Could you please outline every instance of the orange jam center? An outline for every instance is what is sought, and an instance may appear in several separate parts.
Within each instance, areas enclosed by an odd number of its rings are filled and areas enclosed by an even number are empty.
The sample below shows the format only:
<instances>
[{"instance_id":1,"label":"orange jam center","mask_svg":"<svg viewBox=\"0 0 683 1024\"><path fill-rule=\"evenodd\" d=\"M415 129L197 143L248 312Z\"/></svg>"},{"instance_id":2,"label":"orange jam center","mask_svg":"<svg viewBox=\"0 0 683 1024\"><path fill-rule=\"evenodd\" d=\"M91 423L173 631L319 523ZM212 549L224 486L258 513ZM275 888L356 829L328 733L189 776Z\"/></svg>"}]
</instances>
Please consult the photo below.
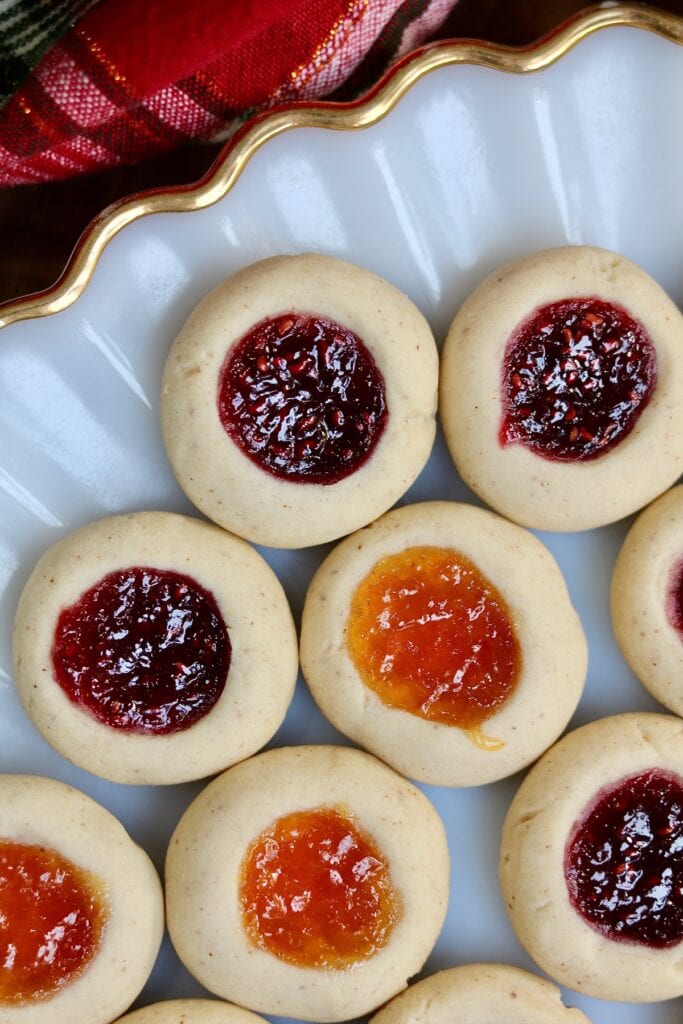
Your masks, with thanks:
<instances>
[{"instance_id":1,"label":"orange jam center","mask_svg":"<svg viewBox=\"0 0 683 1024\"><path fill-rule=\"evenodd\" d=\"M21 1004L49 998L83 971L98 950L106 917L101 886L97 880L54 851L0 839L0 1004Z\"/></svg>"},{"instance_id":2,"label":"orange jam center","mask_svg":"<svg viewBox=\"0 0 683 1024\"><path fill-rule=\"evenodd\" d=\"M398 899L391 883L387 861L370 836L358 827L345 809L337 807L321 807L313 810L296 812L278 819L250 845L242 865L240 896L244 924L251 942L281 959L302 967L341 969L372 956L385 945L398 918Z\"/></svg>"},{"instance_id":3,"label":"orange jam center","mask_svg":"<svg viewBox=\"0 0 683 1024\"><path fill-rule=\"evenodd\" d=\"M510 697L518 681L521 665L521 651L509 608L500 593L470 560L455 550L432 547L416 547L382 558L361 582L353 594L347 628L347 646L351 658L363 682L374 691L385 705L426 719L465 729L478 744L491 747L502 745L483 736L480 726Z\"/></svg>"}]
</instances>

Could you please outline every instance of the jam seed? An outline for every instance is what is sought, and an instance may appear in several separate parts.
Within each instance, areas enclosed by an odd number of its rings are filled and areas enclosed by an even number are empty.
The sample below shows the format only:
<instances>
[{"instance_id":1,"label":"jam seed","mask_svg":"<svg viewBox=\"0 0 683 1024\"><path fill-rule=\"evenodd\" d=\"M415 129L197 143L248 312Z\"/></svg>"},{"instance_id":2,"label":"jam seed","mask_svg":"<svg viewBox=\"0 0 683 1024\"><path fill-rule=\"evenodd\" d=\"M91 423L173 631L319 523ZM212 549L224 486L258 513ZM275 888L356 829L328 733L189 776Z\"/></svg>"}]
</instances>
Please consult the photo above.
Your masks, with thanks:
<instances>
[{"instance_id":1,"label":"jam seed","mask_svg":"<svg viewBox=\"0 0 683 1024\"><path fill-rule=\"evenodd\" d=\"M299 423L300 430L303 432L310 430L318 425L319 421L319 417L312 414L302 418Z\"/></svg>"},{"instance_id":2,"label":"jam seed","mask_svg":"<svg viewBox=\"0 0 683 1024\"><path fill-rule=\"evenodd\" d=\"M296 442L295 449L295 455L298 460L302 460L309 456L313 453L315 447L310 440Z\"/></svg>"}]
</instances>

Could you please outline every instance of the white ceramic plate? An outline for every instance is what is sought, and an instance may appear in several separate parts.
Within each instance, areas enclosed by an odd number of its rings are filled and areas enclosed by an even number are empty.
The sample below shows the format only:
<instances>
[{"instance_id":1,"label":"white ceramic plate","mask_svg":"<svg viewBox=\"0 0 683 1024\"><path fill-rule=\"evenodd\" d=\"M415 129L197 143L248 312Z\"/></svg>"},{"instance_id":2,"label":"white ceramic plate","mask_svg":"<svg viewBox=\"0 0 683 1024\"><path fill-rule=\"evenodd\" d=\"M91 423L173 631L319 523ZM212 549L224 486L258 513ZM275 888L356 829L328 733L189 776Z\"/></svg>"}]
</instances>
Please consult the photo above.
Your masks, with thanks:
<instances>
[{"instance_id":1,"label":"white ceramic plate","mask_svg":"<svg viewBox=\"0 0 683 1024\"><path fill-rule=\"evenodd\" d=\"M421 76L384 120L354 133L303 127L271 139L254 154L232 189L214 205L188 213L160 213L134 220L107 245L81 298L59 313L12 324L0 336L0 771L42 773L81 787L113 811L161 867L169 834L200 785L132 789L105 783L67 764L37 735L21 709L11 681L10 630L17 597L39 553L67 531L105 513L158 508L192 512L169 471L157 422L160 372L172 338L200 296L234 269L274 253L319 250L368 266L407 292L429 318L440 340L461 300L496 264L537 249L569 242L608 246L641 263L680 303L683 297L683 50L671 41L637 28L624 26L589 35L557 63L536 74L510 75L484 67L450 64ZM519 778L478 790L457 791L424 787L447 823L453 860L452 895L447 922L425 971L476 960L495 960L535 969L512 935L497 885L499 828ZM572 725L620 711L656 708L625 665L615 645L607 612L611 567L628 523L579 535L543 537L563 567L590 641L588 686ZM584 1009L595 1024L681 1024L683 1000L650 1006L611 1005L567 992L567 1001ZM274 744L343 741L319 714L303 683ZM440 438L428 466L404 501L434 498L474 500L456 475ZM325 550L266 552L299 615L308 581ZM167 944L140 1003L200 993Z\"/></svg>"}]
</instances>

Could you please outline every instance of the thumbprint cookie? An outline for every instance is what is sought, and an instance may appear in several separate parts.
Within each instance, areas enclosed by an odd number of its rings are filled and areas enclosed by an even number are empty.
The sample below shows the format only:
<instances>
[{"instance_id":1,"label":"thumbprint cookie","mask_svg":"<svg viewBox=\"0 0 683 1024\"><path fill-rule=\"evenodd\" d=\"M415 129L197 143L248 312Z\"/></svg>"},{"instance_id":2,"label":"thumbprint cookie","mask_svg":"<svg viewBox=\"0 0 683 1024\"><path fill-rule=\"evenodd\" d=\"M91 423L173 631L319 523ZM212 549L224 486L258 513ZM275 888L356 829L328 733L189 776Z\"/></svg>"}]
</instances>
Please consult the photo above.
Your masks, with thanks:
<instances>
[{"instance_id":1,"label":"thumbprint cookie","mask_svg":"<svg viewBox=\"0 0 683 1024\"><path fill-rule=\"evenodd\" d=\"M429 801L413 785L367 754L344 747L312 746L271 750L234 767L208 785L186 812L171 839L166 866L168 928L176 951L189 970L211 993L260 1012L321 1022L342 1021L368 1013L402 990L428 957L443 922L448 898L449 860L443 824Z\"/></svg>"},{"instance_id":2,"label":"thumbprint cookie","mask_svg":"<svg viewBox=\"0 0 683 1024\"><path fill-rule=\"evenodd\" d=\"M256 543L296 549L324 542L351 532L385 512L411 485L427 460L434 440L439 356L427 321L405 295L369 271L323 255L276 256L245 268L212 290L194 310L172 347L164 372L161 405L162 427L168 454L180 485L194 504L217 524Z\"/></svg>"},{"instance_id":3,"label":"thumbprint cookie","mask_svg":"<svg viewBox=\"0 0 683 1024\"><path fill-rule=\"evenodd\" d=\"M642 512L627 535L615 565L611 590L612 621L617 641L625 658L642 683L655 698L676 714L683 717L683 485L672 489Z\"/></svg>"},{"instance_id":4,"label":"thumbprint cookie","mask_svg":"<svg viewBox=\"0 0 683 1024\"><path fill-rule=\"evenodd\" d=\"M494 509L523 525L545 530L578 531L613 522L643 507L672 485L683 470L683 317L669 297L643 270L616 253L583 245L547 250L499 268L465 301L450 329L443 352L440 410L451 454L464 481Z\"/></svg>"},{"instance_id":5,"label":"thumbprint cookie","mask_svg":"<svg viewBox=\"0 0 683 1024\"><path fill-rule=\"evenodd\" d=\"M489 1024L500 1022L507 1024L591 1024L581 1011L564 1005L560 990L546 980L518 968L501 964L482 963L466 965L445 970L422 980L391 1001L371 1019L370 1024L414 1024L427 1021L432 1024Z\"/></svg>"},{"instance_id":6,"label":"thumbprint cookie","mask_svg":"<svg viewBox=\"0 0 683 1024\"><path fill-rule=\"evenodd\" d=\"M0 780L0 1024L72 1024L76 1021L107 1024L128 1008L147 981L159 950L164 926L163 899L159 879L149 858L130 838L120 823L106 810L83 793L59 782L35 776L1 775Z\"/></svg>"},{"instance_id":7,"label":"thumbprint cookie","mask_svg":"<svg viewBox=\"0 0 683 1024\"><path fill-rule=\"evenodd\" d=\"M528 532L490 512L461 503L427 502L400 508L341 542L321 565L308 590L302 621L301 660L304 675L320 708L338 729L407 776L438 785L469 786L490 782L515 773L541 755L562 733L580 698L586 674L587 650L583 631L558 566L544 545Z\"/></svg>"},{"instance_id":8,"label":"thumbprint cookie","mask_svg":"<svg viewBox=\"0 0 683 1024\"><path fill-rule=\"evenodd\" d=\"M500 875L504 899L517 937L535 961L556 981L588 995L607 1000L645 1002L664 1000L683 995L683 721L672 716L631 712L595 721L565 736L530 771L511 804L502 833Z\"/></svg>"},{"instance_id":9,"label":"thumbprint cookie","mask_svg":"<svg viewBox=\"0 0 683 1024\"><path fill-rule=\"evenodd\" d=\"M205 522L170 513L146 512L101 519L66 536L43 555L30 576L19 602L14 631L15 680L22 703L40 732L61 754L87 770L118 783L169 784L208 776L252 754L270 739L282 721L292 696L298 665L295 628L283 589L263 558L245 542Z\"/></svg>"}]
</instances>

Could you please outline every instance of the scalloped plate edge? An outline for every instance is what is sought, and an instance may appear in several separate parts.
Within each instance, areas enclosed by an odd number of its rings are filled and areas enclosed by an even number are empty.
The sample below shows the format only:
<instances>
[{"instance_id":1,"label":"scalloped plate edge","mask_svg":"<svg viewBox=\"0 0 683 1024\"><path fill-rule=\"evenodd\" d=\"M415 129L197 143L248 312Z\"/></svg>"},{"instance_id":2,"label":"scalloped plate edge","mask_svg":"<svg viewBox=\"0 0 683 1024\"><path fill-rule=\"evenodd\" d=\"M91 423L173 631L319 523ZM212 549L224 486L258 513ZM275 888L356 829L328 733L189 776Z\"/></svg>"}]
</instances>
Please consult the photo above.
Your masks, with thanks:
<instances>
[{"instance_id":1,"label":"scalloped plate edge","mask_svg":"<svg viewBox=\"0 0 683 1024\"><path fill-rule=\"evenodd\" d=\"M206 175L194 184L141 192L112 204L93 219L82 234L60 278L46 290L0 304L0 329L18 321L55 314L75 302L87 285L108 242L128 224L152 213L189 211L204 208L223 198L231 189L255 152L270 139L298 127L315 127L339 131L358 130L377 123L391 111L412 86L424 76L441 67L458 64L477 65L514 74L526 74L540 71L562 58L584 38L605 28L626 26L651 31L678 44L683 44L683 17L652 8L629 4L603 4L571 17L534 44L519 49L470 39L437 42L412 52L394 65L373 89L360 100L349 103L302 102L289 104L258 114L245 123L227 143Z\"/></svg>"}]
</instances>

